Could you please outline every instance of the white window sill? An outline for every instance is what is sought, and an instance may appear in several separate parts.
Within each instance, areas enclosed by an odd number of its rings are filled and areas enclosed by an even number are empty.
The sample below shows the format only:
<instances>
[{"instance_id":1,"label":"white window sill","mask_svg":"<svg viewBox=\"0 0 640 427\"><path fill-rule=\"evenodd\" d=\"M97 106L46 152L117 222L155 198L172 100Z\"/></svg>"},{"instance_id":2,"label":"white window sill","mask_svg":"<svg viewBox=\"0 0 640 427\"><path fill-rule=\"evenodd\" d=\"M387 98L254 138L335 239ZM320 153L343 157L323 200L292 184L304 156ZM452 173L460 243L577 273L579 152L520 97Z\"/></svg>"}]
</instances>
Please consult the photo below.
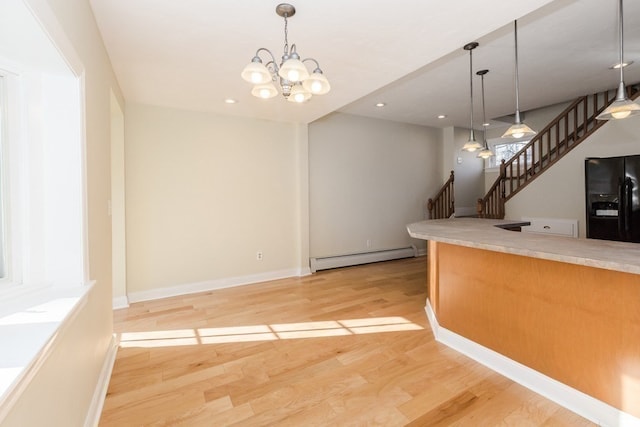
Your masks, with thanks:
<instances>
[{"instance_id":1,"label":"white window sill","mask_svg":"<svg viewBox=\"0 0 640 427\"><path fill-rule=\"evenodd\" d=\"M0 316L0 378L0 420L2 420L17 398L47 358L62 327L70 321L86 303L86 297L93 286L93 282L85 286L69 288L46 288L11 299L12 312L8 312L6 302Z\"/></svg>"}]
</instances>

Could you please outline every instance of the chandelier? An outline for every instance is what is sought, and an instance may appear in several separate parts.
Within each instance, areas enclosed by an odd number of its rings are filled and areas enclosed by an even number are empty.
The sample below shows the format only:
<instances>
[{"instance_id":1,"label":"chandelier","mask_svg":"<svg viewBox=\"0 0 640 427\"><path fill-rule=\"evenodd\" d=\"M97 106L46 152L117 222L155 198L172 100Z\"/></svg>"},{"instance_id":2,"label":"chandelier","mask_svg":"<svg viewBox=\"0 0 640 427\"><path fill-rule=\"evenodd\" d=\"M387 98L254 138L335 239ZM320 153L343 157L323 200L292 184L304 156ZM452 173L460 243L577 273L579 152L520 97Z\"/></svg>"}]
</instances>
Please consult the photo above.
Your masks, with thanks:
<instances>
[{"instance_id":1,"label":"chandelier","mask_svg":"<svg viewBox=\"0 0 640 427\"><path fill-rule=\"evenodd\" d=\"M288 101L300 103L307 101L314 95L322 95L330 92L330 84L320 68L319 63L313 58L300 59L300 55L297 52L295 43L289 46L288 39L288 19L296 13L294 6L283 2L276 7L276 13L284 19L284 51L280 64L278 64L272 52L265 48L259 48L249 64L243 69L241 76L244 80L254 85L251 92L255 97L266 99L274 97L278 94L277 83L282 94ZM310 74L304 62L312 62L315 67ZM267 59L266 65L260 55L264 52Z\"/></svg>"}]
</instances>

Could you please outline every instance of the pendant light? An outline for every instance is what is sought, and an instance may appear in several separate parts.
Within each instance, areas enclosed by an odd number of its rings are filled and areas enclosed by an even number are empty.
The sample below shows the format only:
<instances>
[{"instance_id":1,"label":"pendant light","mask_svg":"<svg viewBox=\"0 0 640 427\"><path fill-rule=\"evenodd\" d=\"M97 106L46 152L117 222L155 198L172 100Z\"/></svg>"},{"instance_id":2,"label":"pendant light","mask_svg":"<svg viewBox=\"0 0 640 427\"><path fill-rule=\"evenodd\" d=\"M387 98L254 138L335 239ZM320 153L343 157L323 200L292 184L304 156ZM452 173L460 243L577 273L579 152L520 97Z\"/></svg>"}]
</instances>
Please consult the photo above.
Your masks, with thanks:
<instances>
[{"instance_id":1,"label":"pendant light","mask_svg":"<svg viewBox=\"0 0 640 427\"><path fill-rule=\"evenodd\" d=\"M476 42L467 43L463 48L469 52L470 68L470 100L471 104L470 113L470 131L469 138L468 142L463 145L462 150L472 152L482 148L482 145L476 141L473 126L473 73L472 52L479 44Z\"/></svg>"},{"instance_id":2,"label":"pendant light","mask_svg":"<svg viewBox=\"0 0 640 427\"><path fill-rule=\"evenodd\" d=\"M618 16L619 44L619 59L620 79L615 100L601 113L595 118L600 120L621 119L640 114L640 105L639 105L631 100L626 96L623 72L624 65L623 54L623 0L619 0Z\"/></svg>"},{"instance_id":3,"label":"pendant light","mask_svg":"<svg viewBox=\"0 0 640 427\"><path fill-rule=\"evenodd\" d=\"M515 56L515 84L516 106L514 123L502 136L502 138L515 138L517 139L525 137L532 137L537 133L531 129L531 128L521 121L519 106L519 91L518 68L518 50L517 27L517 19L514 23Z\"/></svg>"},{"instance_id":4,"label":"pendant light","mask_svg":"<svg viewBox=\"0 0 640 427\"><path fill-rule=\"evenodd\" d=\"M479 152L477 156L478 158L487 159L495 154L489 149L486 137L486 129L489 125L486 119L485 99L484 80L484 76L490 71L486 69L482 69L475 73L481 77L482 108L483 114L483 149Z\"/></svg>"}]
</instances>

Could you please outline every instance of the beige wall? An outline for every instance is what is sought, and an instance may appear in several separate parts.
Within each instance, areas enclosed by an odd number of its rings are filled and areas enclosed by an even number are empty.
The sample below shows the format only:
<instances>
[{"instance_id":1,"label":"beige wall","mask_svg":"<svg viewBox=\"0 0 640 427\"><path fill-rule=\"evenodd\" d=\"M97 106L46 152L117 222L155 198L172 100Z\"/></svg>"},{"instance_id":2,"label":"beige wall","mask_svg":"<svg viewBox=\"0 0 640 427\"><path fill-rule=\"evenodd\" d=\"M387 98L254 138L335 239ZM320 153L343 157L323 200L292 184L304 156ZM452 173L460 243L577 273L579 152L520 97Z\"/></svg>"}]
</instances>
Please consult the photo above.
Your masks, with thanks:
<instances>
[{"instance_id":1,"label":"beige wall","mask_svg":"<svg viewBox=\"0 0 640 427\"><path fill-rule=\"evenodd\" d=\"M506 217L512 219L518 219L524 216L529 217L562 218L575 219L579 220L579 237L586 237L585 207L584 159L588 157L607 157L636 154L640 154L640 118L630 118L624 120L610 121L597 131L586 141L581 144L564 157L556 164L506 203Z\"/></svg>"},{"instance_id":2,"label":"beige wall","mask_svg":"<svg viewBox=\"0 0 640 427\"><path fill-rule=\"evenodd\" d=\"M121 95L87 0L26 0L66 56L71 50L75 51L74 65L83 67L85 79L87 187L88 201L88 241L90 278L97 280L97 285L88 297L88 301L60 335L48 358L7 415L2 426L76 426L84 423L112 336L111 287L111 228L107 208L110 195L110 146L109 142L110 122L110 93L112 89L122 103Z\"/></svg>"},{"instance_id":3,"label":"beige wall","mask_svg":"<svg viewBox=\"0 0 640 427\"><path fill-rule=\"evenodd\" d=\"M306 132L297 125L140 105L128 104L125 113L127 276L129 294L163 288L278 271L288 271L293 276L300 267L300 252L304 250L305 208L300 206L307 188L299 186L307 170L298 166L306 157ZM263 261L256 259L256 251L263 251Z\"/></svg>"},{"instance_id":4,"label":"beige wall","mask_svg":"<svg viewBox=\"0 0 640 427\"><path fill-rule=\"evenodd\" d=\"M125 207L125 163L124 114L113 92L110 97L111 121L110 135L111 161L111 208L112 230L112 274L114 307L126 305L126 230Z\"/></svg>"},{"instance_id":5,"label":"beige wall","mask_svg":"<svg viewBox=\"0 0 640 427\"><path fill-rule=\"evenodd\" d=\"M413 244L424 248L424 242L411 239L406 230L406 224L424 219L426 201L441 185L441 132L436 129L337 113L333 113L309 125L310 227L310 256L315 257L324 257L404 247Z\"/></svg>"}]
</instances>

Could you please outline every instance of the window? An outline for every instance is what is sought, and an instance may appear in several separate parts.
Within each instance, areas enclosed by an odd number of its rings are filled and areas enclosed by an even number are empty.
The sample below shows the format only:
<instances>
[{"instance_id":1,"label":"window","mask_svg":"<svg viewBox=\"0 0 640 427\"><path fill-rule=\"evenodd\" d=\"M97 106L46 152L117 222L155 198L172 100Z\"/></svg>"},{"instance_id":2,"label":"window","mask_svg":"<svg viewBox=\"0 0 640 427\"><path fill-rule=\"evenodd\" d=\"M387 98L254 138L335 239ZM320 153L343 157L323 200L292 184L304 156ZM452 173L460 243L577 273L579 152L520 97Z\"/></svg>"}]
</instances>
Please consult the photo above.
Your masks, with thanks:
<instances>
[{"instance_id":1,"label":"window","mask_svg":"<svg viewBox=\"0 0 640 427\"><path fill-rule=\"evenodd\" d=\"M16 33L5 41L0 39L0 311L10 306L13 297L19 298L38 289L81 286L87 283L84 180L83 76L69 67L72 62L64 59L28 8L20 0L0 2L0 11L14 18L17 24L10 28ZM25 40L19 44L9 42L16 39Z\"/></svg>"},{"instance_id":2,"label":"window","mask_svg":"<svg viewBox=\"0 0 640 427\"><path fill-rule=\"evenodd\" d=\"M22 269L20 263L22 258L20 229L22 218L21 203L24 198L20 184L20 174L23 168L22 161L25 149L21 135L26 130L21 128L20 93L20 79L10 66L0 63L0 291L15 290L11 285L20 284L22 279ZM3 292L0 296L8 297Z\"/></svg>"},{"instance_id":3,"label":"window","mask_svg":"<svg viewBox=\"0 0 640 427\"><path fill-rule=\"evenodd\" d=\"M1 268L0 289L0 346L6 363L0 364L0 414L5 413L55 347L61 326L75 315L87 300L88 293L92 287L88 279L85 197L84 142L84 70L46 2L28 2L21 0L1 0L0 16L11 18L11 25L3 29L3 35L0 39L0 249ZM34 5L40 12L37 20L32 9ZM44 20L51 31L45 31L42 24Z\"/></svg>"},{"instance_id":4,"label":"window","mask_svg":"<svg viewBox=\"0 0 640 427\"><path fill-rule=\"evenodd\" d=\"M20 212L17 210L19 203L12 203L10 195L18 193L18 180L17 174L20 168L17 164L19 160L20 140L18 136L19 132L19 113L13 110L17 103L19 88L17 75L0 64L0 290L7 289L8 285L20 282L20 273L17 267L19 263L20 255L16 253L14 246L19 247L18 238L13 227L13 223L17 226L20 222Z\"/></svg>"},{"instance_id":5,"label":"window","mask_svg":"<svg viewBox=\"0 0 640 427\"><path fill-rule=\"evenodd\" d=\"M516 153L522 149L529 141L503 142L505 140L497 139L493 142L489 142L495 155L489 159L488 168L499 168L502 160L507 161L514 157ZM528 158L531 159L531 148L529 148L526 153Z\"/></svg>"}]
</instances>

